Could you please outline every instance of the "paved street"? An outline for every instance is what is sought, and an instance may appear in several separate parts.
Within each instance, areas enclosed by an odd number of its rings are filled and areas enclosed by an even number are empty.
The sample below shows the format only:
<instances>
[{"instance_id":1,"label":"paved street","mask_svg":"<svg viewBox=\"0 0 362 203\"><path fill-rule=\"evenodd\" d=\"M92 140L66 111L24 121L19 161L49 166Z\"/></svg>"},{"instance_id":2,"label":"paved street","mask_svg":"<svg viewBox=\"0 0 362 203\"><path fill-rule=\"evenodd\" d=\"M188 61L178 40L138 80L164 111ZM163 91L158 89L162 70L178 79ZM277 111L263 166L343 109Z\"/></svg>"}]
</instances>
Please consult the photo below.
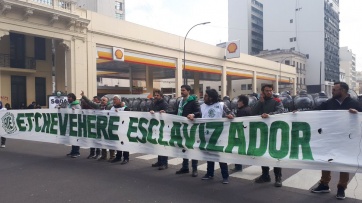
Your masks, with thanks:
<instances>
[{"instance_id":1,"label":"paved street","mask_svg":"<svg viewBox=\"0 0 362 203\"><path fill-rule=\"evenodd\" d=\"M276 202L337 202L335 196L338 173L332 173L331 194L313 194L307 191L317 183L320 175L319 171L284 169L283 174L284 186L276 189L273 185L274 178L272 176L272 183L262 184L254 184L252 179L262 171L259 167L247 167L243 172L231 174L229 185L223 185L219 168L216 172L213 180L202 181L201 177L205 174L206 166L205 162L199 162L199 177L193 179L190 174L180 175L175 175L175 171L180 168L181 159L170 158L169 169L162 171L152 168L151 164L155 162L157 156L141 154L131 154L130 163L126 165L114 164L86 159L89 149L81 149L81 157L74 159L65 156L70 150L69 146L36 142L7 139L6 148L0 149L0 169L1 177L0 202L8 203L15 202L39 203L46 202L164 202ZM361 202L362 187L361 175L357 186L351 174L351 181L346 195L354 198L346 198L345 202Z\"/></svg>"}]
</instances>

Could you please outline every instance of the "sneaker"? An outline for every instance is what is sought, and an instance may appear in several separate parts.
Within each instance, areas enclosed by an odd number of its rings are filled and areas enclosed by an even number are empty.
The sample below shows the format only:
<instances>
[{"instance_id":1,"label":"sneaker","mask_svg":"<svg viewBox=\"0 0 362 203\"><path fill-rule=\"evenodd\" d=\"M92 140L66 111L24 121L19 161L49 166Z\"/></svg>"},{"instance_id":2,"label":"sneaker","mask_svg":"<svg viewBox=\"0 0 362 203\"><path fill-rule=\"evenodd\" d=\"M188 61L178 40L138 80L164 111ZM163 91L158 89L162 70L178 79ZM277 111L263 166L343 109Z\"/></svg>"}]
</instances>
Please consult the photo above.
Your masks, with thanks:
<instances>
[{"instance_id":1,"label":"sneaker","mask_svg":"<svg viewBox=\"0 0 362 203\"><path fill-rule=\"evenodd\" d=\"M271 182L271 179L269 175L265 176L266 175L261 175L255 179L254 180L255 183L262 183Z\"/></svg>"},{"instance_id":2,"label":"sneaker","mask_svg":"<svg viewBox=\"0 0 362 203\"><path fill-rule=\"evenodd\" d=\"M228 184L229 183L228 178L223 178L222 184Z\"/></svg>"},{"instance_id":3,"label":"sneaker","mask_svg":"<svg viewBox=\"0 0 362 203\"><path fill-rule=\"evenodd\" d=\"M336 199L342 200L345 199L345 189L341 187L338 187L337 196L336 194Z\"/></svg>"},{"instance_id":4,"label":"sneaker","mask_svg":"<svg viewBox=\"0 0 362 203\"><path fill-rule=\"evenodd\" d=\"M124 159L121 163L121 165L124 165L128 163L130 161L128 159Z\"/></svg>"},{"instance_id":5,"label":"sneaker","mask_svg":"<svg viewBox=\"0 0 362 203\"><path fill-rule=\"evenodd\" d=\"M182 174L189 173L189 169L185 169L181 168L180 170L176 171L176 174Z\"/></svg>"},{"instance_id":6,"label":"sneaker","mask_svg":"<svg viewBox=\"0 0 362 203\"><path fill-rule=\"evenodd\" d=\"M317 187L312 189L311 192L314 193L329 193L330 191L329 186L327 185L323 185L325 184L320 183Z\"/></svg>"},{"instance_id":7,"label":"sneaker","mask_svg":"<svg viewBox=\"0 0 362 203\"><path fill-rule=\"evenodd\" d=\"M275 181L274 186L277 187L282 187L282 182L281 177L275 177Z\"/></svg>"},{"instance_id":8,"label":"sneaker","mask_svg":"<svg viewBox=\"0 0 362 203\"><path fill-rule=\"evenodd\" d=\"M95 156L97 155L91 154L86 158L89 159L95 159L97 157Z\"/></svg>"},{"instance_id":9,"label":"sneaker","mask_svg":"<svg viewBox=\"0 0 362 203\"><path fill-rule=\"evenodd\" d=\"M2 143L1 148L5 148L6 147L4 143L3 145Z\"/></svg>"},{"instance_id":10,"label":"sneaker","mask_svg":"<svg viewBox=\"0 0 362 203\"><path fill-rule=\"evenodd\" d=\"M159 166L158 170L164 170L168 168L168 165L163 165Z\"/></svg>"},{"instance_id":11,"label":"sneaker","mask_svg":"<svg viewBox=\"0 0 362 203\"><path fill-rule=\"evenodd\" d=\"M233 168L231 169L230 170L230 171L235 172L242 172L243 169L241 168L242 169L237 168Z\"/></svg>"},{"instance_id":12,"label":"sneaker","mask_svg":"<svg viewBox=\"0 0 362 203\"><path fill-rule=\"evenodd\" d=\"M108 161L107 156L102 156L97 159L99 161L107 161L107 159Z\"/></svg>"},{"instance_id":13,"label":"sneaker","mask_svg":"<svg viewBox=\"0 0 362 203\"><path fill-rule=\"evenodd\" d=\"M115 163L121 161L121 158L115 158L110 161L111 163Z\"/></svg>"},{"instance_id":14,"label":"sneaker","mask_svg":"<svg viewBox=\"0 0 362 203\"><path fill-rule=\"evenodd\" d=\"M97 160L98 160L103 156L99 154L100 155L97 155L93 158Z\"/></svg>"},{"instance_id":15,"label":"sneaker","mask_svg":"<svg viewBox=\"0 0 362 203\"><path fill-rule=\"evenodd\" d=\"M160 162L157 162L153 164L152 163L152 167L159 167L162 166L158 163Z\"/></svg>"},{"instance_id":16,"label":"sneaker","mask_svg":"<svg viewBox=\"0 0 362 203\"><path fill-rule=\"evenodd\" d=\"M198 175L198 171L197 170L193 170L192 173L192 177L197 177Z\"/></svg>"},{"instance_id":17,"label":"sneaker","mask_svg":"<svg viewBox=\"0 0 362 203\"><path fill-rule=\"evenodd\" d=\"M213 179L213 176L208 176L210 175L206 174L200 179L203 180L208 180Z\"/></svg>"},{"instance_id":18,"label":"sneaker","mask_svg":"<svg viewBox=\"0 0 362 203\"><path fill-rule=\"evenodd\" d=\"M72 151L69 153L65 155L71 157L74 153Z\"/></svg>"},{"instance_id":19,"label":"sneaker","mask_svg":"<svg viewBox=\"0 0 362 203\"><path fill-rule=\"evenodd\" d=\"M80 154L73 154L72 153L71 158L76 158L80 156Z\"/></svg>"}]
</instances>

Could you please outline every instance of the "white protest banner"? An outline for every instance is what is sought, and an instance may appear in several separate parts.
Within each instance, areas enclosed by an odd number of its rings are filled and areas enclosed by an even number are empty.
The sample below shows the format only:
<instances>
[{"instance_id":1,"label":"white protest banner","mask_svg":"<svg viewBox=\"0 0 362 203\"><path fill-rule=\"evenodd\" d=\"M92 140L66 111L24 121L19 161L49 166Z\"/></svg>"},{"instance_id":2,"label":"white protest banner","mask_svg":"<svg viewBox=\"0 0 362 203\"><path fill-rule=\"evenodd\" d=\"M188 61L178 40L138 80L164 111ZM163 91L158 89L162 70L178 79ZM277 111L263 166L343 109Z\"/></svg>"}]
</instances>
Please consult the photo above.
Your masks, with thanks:
<instances>
[{"instance_id":1,"label":"white protest banner","mask_svg":"<svg viewBox=\"0 0 362 203\"><path fill-rule=\"evenodd\" d=\"M50 109L41 109L37 110L24 110L0 111L1 122L0 135L9 138L92 147L111 149L118 149L126 151L212 161L253 165L274 166L287 168L316 169L362 173L362 168L358 167L362 163L361 144L362 113L354 114L345 111L315 111L291 113L272 115L268 119L263 119L259 116L228 119L196 119L192 122L186 118L168 114L151 114L147 112L117 112L92 110Z\"/></svg>"}]
</instances>

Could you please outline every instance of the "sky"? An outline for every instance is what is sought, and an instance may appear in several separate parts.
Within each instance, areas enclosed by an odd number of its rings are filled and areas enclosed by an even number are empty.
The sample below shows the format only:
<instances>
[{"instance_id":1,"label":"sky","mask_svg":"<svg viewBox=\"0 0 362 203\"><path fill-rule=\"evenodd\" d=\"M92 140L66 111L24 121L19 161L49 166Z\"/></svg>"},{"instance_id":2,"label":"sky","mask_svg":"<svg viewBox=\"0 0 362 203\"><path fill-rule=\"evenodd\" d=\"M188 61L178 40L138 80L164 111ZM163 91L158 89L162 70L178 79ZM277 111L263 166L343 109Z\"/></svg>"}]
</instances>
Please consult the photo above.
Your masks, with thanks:
<instances>
[{"instance_id":1,"label":"sky","mask_svg":"<svg viewBox=\"0 0 362 203\"><path fill-rule=\"evenodd\" d=\"M125 6L126 12L126 20L138 24L181 36L185 36L187 32L193 25L204 22L210 22L210 24L198 26L191 30L187 38L214 45L227 41L228 35L228 7L227 0L139 0L126 0ZM362 71L362 62L358 61L362 58L362 14L360 11L362 4L362 0L340 0L340 47L348 46L356 56L356 66L357 70Z\"/></svg>"}]
</instances>

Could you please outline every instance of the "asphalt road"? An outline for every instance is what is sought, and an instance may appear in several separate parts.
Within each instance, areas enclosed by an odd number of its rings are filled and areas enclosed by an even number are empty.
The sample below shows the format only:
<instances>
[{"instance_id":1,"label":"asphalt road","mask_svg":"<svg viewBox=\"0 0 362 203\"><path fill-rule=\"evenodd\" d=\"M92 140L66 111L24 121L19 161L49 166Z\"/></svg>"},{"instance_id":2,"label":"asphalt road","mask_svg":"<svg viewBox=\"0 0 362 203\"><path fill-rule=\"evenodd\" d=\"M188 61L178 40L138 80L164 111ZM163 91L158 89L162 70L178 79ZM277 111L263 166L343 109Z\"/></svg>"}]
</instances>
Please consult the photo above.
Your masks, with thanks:
<instances>
[{"instance_id":1,"label":"asphalt road","mask_svg":"<svg viewBox=\"0 0 362 203\"><path fill-rule=\"evenodd\" d=\"M96 202L127 202L146 203L155 202L159 203L198 202L266 202L270 203L291 202L309 203L338 202L335 198L335 189L336 181L331 182L332 193L322 194L314 194L304 190L287 187L275 188L272 183L260 184L255 184L251 181L230 177L230 184L222 185L220 170L215 171L215 176L213 180L200 180L204 173L199 170L199 177L193 178L191 174L175 175L175 171L181 166L171 166L166 170L160 171L150 166L156 160L148 160L136 159L142 154L131 154L130 161L127 165L114 164L86 159L89 149L81 149L81 157L73 159L65 156L70 150L69 146L37 142L7 139L6 148L0 149L0 203L25 202L30 203L85 202L89 203ZM293 173L293 169L285 169L282 176L288 176ZM343 202L362 202L361 200L346 198Z\"/></svg>"}]
</instances>

